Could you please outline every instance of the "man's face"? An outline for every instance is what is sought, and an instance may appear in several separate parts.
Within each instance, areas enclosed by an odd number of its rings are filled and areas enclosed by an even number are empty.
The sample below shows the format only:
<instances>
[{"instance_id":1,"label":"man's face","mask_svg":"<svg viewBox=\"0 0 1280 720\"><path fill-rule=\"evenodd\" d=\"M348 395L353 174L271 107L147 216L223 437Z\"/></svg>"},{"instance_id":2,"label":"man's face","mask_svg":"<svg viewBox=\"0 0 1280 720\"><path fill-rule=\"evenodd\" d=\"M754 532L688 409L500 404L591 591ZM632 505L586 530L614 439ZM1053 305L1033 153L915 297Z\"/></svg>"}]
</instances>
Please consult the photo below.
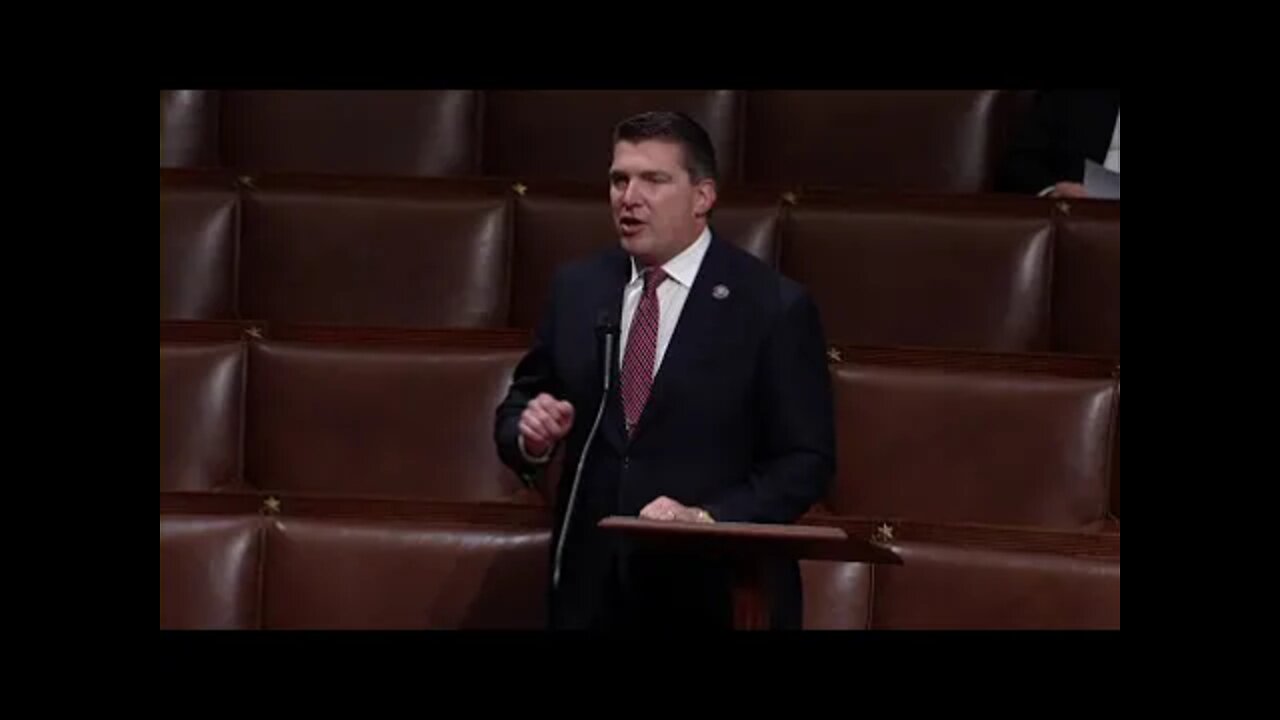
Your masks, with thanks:
<instances>
[{"instance_id":1,"label":"man's face","mask_svg":"<svg viewBox=\"0 0 1280 720\"><path fill-rule=\"evenodd\" d=\"M661 265L694 242L706 226L706 214L715 202L715 184L710 178L693 184L683 162L683 149L678 143L660 140L647 140L636 143L624 141L616 143L610 174L610 196L614 221L624 249L642 265Z\"/></svg>"}]
</instances>

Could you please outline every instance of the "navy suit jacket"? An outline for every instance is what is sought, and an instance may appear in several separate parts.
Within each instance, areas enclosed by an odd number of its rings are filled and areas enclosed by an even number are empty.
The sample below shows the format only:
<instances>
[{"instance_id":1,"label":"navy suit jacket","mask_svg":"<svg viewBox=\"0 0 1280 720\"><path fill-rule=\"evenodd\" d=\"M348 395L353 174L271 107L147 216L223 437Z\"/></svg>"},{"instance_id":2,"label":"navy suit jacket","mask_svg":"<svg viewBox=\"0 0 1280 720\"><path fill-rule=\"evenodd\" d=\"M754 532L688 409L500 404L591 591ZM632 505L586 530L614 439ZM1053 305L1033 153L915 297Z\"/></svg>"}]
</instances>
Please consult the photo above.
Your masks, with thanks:
<instances>
[{"instance_id":1,"label":"navy suit jacket","mask_svg":"<svg viewBox=\"0 0 1280 720\"><path fill-rule=\"evenodd\" d=\"M607 514L633 515L662 494L685 504L707 509L717 521L785 523L794 521L826 494L835 470L833 407L824 336L816 307L807 292L751 255L713 235L633 435L628 439L617 388L621 348L614 349L612 384L601 425L588 455L565 548L560 591L551 597L553 627L588 627L607 624L625 610L632 621L683 624L727 624L729 569L690 558L666 557L633 547L595 526ZM597 328L601 314L621 319L624 287L631 277L631 258L618 246L559 270L531 349L517 366L509 394L496 410L495 437L501 459L529 482L542 467L526 463L517 445L519 416L529 401L543 391L573 404L575 423L564 444L563 475L557 485L553 553L579 457L602 396L603 345ZM798 569L793 561L778 568L775 590L779 595L777 624L799 625L800 595Z\"/></svg>"},{"instance_id":2,"label":"navy suit jacket","mask_svg":"<svg viewBox=\"0 0 1280 720\"><path fill-rule=\"evenodd\" d=\"M1117 115L1120 109L1120 94L1118 90L1061 91L1042 91L1016 133L998 174L996 189L1003 192L1036 194L1060 181L1082 182L1086 157L1102 164L1109 150Z\"/></svg>"}]
</instances>

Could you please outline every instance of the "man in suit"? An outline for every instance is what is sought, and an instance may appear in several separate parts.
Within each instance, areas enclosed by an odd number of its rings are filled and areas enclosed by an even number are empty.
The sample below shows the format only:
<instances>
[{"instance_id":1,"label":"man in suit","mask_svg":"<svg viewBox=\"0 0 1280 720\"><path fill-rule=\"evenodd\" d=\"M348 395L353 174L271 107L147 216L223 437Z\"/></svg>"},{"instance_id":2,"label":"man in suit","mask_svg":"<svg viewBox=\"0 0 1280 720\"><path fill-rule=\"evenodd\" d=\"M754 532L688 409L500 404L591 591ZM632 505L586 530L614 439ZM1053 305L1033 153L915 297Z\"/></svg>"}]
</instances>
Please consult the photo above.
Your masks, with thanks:
<instances>
[{"instance_id":1,"label":"man in suit","mask_svg":"<svg viewBox=\"0 0 1280 720\"><path fill-rule=\"evenodd\" d=\"M641 547L596 527L599 520L614 513L665 521L791 523L825 495L834 472L834 423L824 336L816 307L805 290L713 232L708 221L717 198L716 154L705 130L682 113L654 112L629 118L615 127L609 194L619 245L559 270L531 349L517 366L508 395L496 410L495 439L501 459L530 483L544 469L557 446L564 444L564 469L554 502L553 554L559 541L577 467L601 401L604 363L600 318L615 322L620 335L610 363L613 378L597 434L588 452L565 536L560 581L550 595L553 628L711 628L731 626L730 570L724 563ZM802 609L798 564L780 561L766 576L775 595L774 627L798 628Z\"/></svg>"},{"instance_id":2,"label":"man in suit","mask_svg":"<svg viewBox=\"0 0 1280 720\"><path fill-rule=\"evenodd\" d=\"M1120 96L1119 90L1058 91L1038 92L1033 106L1016 134L998 175L996 190L1054 197L1077 198L1089 197L1082 183L1086 157L1119 174Z\"/></svg>"}]
</instances>

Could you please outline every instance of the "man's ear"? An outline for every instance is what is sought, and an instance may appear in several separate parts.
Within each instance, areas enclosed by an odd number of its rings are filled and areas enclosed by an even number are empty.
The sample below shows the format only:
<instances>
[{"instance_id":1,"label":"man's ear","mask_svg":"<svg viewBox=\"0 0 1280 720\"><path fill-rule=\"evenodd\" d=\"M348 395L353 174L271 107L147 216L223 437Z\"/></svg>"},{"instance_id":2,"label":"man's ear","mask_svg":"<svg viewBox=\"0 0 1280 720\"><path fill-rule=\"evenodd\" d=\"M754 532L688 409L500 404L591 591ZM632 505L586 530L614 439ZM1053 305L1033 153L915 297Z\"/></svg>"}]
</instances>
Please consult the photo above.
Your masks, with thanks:
<instances>
[{"instance_id":1,"label":"man's ear","mask_svg":"<svg viewBox=\"0 0 1280 720\"><path fill-rule=\"evenodd\" d=\"M694 210L696 216L702 218L707 216L716 203L717 197L717 189L715 181L710 179L705 179L696 184L695 190L695 199Z\"/></svg>"}]
</instances>

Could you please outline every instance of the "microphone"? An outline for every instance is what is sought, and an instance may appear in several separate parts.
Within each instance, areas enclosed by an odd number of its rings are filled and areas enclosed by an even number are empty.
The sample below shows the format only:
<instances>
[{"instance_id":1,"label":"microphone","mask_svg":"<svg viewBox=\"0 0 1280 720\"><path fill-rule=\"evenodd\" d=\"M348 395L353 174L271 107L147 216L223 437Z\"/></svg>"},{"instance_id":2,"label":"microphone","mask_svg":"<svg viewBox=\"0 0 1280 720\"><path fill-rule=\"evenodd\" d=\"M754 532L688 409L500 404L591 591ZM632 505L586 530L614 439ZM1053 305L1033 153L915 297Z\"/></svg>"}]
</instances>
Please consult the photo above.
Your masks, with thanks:
<instances>
[{"instance_id":1,"label":"microphone","mask_svg":"<svg viewBox=\"0 0 1280 720\"><path fill-rule=\"evenodd\" d=\"M603 417L612 383L612 366L614 354L614 346L620 334L620 324L609 311L601 310L598 314L595 328L597 337L603 336L604 341L602 394L594 421L582 449L572 484L564 518L561 527L555 555L552 583L553 589L558 589L561 572L563 552L581 478L587 457Z\"/></svg>"}]
</instances>

